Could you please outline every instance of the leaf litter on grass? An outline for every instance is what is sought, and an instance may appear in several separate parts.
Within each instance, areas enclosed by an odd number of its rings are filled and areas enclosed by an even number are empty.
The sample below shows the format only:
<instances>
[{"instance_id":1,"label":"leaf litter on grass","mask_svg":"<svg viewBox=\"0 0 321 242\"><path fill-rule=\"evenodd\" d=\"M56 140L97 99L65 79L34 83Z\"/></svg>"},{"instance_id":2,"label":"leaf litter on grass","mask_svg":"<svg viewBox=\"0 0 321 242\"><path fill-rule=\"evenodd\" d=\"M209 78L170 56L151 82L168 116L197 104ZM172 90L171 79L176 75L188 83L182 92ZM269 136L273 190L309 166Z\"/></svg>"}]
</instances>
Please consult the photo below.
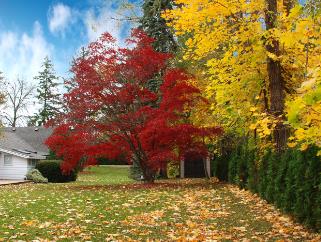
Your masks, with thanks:
<instances>
[{"instance_id":1,"label":"leaf litter on grass","mask_svg":"<svg viewBox=\"0 0 321 242\"><path fill-rule=\"evenodd\" d=\"M185 179L181 180L164 180L148 186L142 183L106 185L99 183L95 184L91 181L88 185L81 182L69 184L53 184L43 185L25 184L12 187L0 187L0 241L146 241L321 241L320 235L312 233L299 224L294 223L292 219L284 215L255 195L247 191L241 190L234 186L220 183L213 179L209 181L201 179ZM90 174L92 180L94 174Z\"/></svg>"}]
</instances>

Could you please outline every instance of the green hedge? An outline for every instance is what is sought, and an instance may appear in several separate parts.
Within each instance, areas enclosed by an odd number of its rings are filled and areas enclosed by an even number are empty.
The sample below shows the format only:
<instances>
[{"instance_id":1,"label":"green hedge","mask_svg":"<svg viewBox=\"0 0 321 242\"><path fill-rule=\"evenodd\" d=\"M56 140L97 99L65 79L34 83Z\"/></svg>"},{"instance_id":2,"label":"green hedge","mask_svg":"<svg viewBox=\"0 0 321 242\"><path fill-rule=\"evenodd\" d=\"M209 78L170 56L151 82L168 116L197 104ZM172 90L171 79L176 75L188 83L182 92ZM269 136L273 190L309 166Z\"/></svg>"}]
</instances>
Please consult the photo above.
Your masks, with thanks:
<instances>
[{"instance_id":1,"label":"green hedge","mask_svg":"<svg viewBox=\"0 0 321 242\"><path fill-rule=\"evenodd\" d=\"M68 174L63 174L60 168L62 161L58 160L43 160L39 162L38 162L36 166L36 168L40 171L43 176L47 178L49 182L57 183L61 183L75 181L77 178L77 171L73 171Z\"/></svg>"},{"instance_id":2,"label":"green hedge","mask_svg":"<svg viewBox=\"0 0 321 242\"><path fill-rule=\"evenodd\" d=\"M236 149L227 156L219 156L213 162L213 172L219 179L236 184L240 187L248 189L256 193L269 202L274 204L283 211L293 215L301 222L319 231L321 230L321 160L316 154L318 149L313 147L304 152L293 149L289 149L280 155L268 150L260 160L255 149L251 149L246 145L242 145Z\"/></svg>"},{"instance_id":3,"label":"green hedge","mask_svg":"<svg viewBox=\"0 0 321 242\"><path fill-rule=\"evenodd\" d=\"M126 157L121 156L115 159L102 158L98 158L98 164L101 165L128 165L128 163L125 158Z\"/></svg>"}]
</instances>

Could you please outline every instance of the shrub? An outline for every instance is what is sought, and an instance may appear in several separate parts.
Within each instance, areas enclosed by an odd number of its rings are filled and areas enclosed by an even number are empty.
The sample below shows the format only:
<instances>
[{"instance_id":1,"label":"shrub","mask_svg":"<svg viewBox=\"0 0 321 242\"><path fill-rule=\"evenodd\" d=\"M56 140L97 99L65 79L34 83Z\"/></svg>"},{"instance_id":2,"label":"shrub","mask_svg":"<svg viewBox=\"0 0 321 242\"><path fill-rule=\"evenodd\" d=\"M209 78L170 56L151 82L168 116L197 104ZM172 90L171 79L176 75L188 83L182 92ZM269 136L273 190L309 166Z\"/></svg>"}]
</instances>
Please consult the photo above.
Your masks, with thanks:
<instances>
[{"instance_id":1,"label":"shrub","mask_svg":"<svg viewBox=\"0 0 321 242\"><path fill-rule=\"evenodd\" d=\"M177 178L179 175L179 165L177 163L173 162L169 162L167 165L167 177L171 179L172 178Z\"/></svg>"},{"instance_id":2,"label":"shrub","mask_svg":"<svg viewBox=\"0 0 321 242\"><path fill-rule=\"evenodd\" d=\"M285 196L286 186L286 176L288 168L288 161L291 160L291 151L287 150L281 157L277 166L278 168L276 173L275 182L275 192L277 196L275 198L275 202L278 207L284 210L287 203Z\"/></svg>"},{"instance_id":3,"label":"shrub","mask_svg":"<svg viewBox=\"0 0 321 242\"><path fill-rule=\"evenodd\" d=\"M279 155L273 152L271 152L271 153L268 160L267 161L266 182L266 189L264 195L265 199L269 202L271 202L271 203L275 201L275 196L277 195L275 189L276 185L275 180L276 182L276 177L277 171L276 173L277 168L276 166L279 161Z\"/></svg>"},{"instance_id":4,"label":"shrub","mask_svg":"<svg viewBox=\"0 0 321 242\"><path fill-rule=\"evenodd\" d=\"M318 148L312 147L305 151L290 149L278 154L271 150L267 150L263 156L259 160L255 149L251 149L248 144L244 143L237 147L229 153L216 158L212 163L214 164L214 174L224 179L225 175L220 175L222 171L217 170L225 166L229 170L223 169L223 174L228 174L228 181L237 185L242 188L246 188L258 193L261 197L274 204L279 208L290 214L294 215L297 220L313 228L317 231L321 229L321 219L320 215L321 209L321 158L317 156Z\"/></svg>"},{"instance_id":5,"label":"shrub","mask_svg":"<svg viewBox=\"0 0 321 242\"><path fill-rule=\"evenodd\" d=\"M30 169L32 170L29 170L26 176L27 180L30 180L34 182L35 183L48 183L48 179L42 176L42 175L39 170L35 169Z\"/></svg>"},{"instance_id":6,"label":"shrub","mask_svg":"<svg viewBox=\"0 0 321 242\"><path fill-rule=\"evenodd\" d=\"M129 174L129 178L131 178L131 179L139 181L142 180L143 173L141 168L140 165L135 162L134 161L131 167L130 165Z\"/></svg>"},{"instance_id":7,"label":"shrub","mask_svg":"<svg viewBox=\"0 0 321 242\"><path fill-rule=\"evenodd\" d=\"M228 174L229 156L225 155L221 155L223 156L218 156L214 159L211 162L211 167L213 175L213 176L217 177L220 181L228 181Z\"/></svg>"},{"instance_id":8,"label":"shrub","mask_svg":"<svg viewBox=\"0 0 321 242\"><path fill-rule=\"evenodd\" d=\"M36 165L36 169L40 171L43 176L47 178L49 182L57 183L61 183L75 181L77 178L77 171L76 170L72 171L68 174L64 174L61 169L60 166L62 162L63 161L57 160L42 160Z\"/></svg>"},{"instance_id":9,"label":"shrub","mask_svg":"<svg viewBox=\"0 0 321 242\"><path fill-rule=\"evenodd\" d=\"M98 158L98 164L101 165L128 165L128 161L126 159L125 155L119 155L117 158L113 159L103 158L105 157Z\"/></svg>"}]
</instances>

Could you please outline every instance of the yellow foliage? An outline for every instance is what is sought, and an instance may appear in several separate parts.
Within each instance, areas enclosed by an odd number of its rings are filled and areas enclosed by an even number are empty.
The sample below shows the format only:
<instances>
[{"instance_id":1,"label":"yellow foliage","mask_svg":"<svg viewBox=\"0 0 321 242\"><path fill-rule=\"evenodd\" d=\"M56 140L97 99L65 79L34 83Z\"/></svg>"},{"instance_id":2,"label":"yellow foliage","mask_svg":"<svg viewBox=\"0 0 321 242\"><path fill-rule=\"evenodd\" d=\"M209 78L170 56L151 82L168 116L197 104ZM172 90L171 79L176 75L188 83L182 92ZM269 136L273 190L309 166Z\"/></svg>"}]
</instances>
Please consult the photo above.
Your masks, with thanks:
<instances>
[{"instance_id":1,"label":"yellow foliage","mask_svg":"<svg viewBox=\"0 0 321 242\"><path fill-rule=\"evenodd\" d=\"M271 131L278 120L274 120L266 114L269 108L266 104L269 97L269 91L267 67L267 57L280 61L287 92L288 108L295 102L300 111L292 110L298 115L302 115L307 102L296 99L297 94L293 95L300 86L311 89L306 81L310 80L308 70L315 70L320 63L321 49L321 34L320 30L321 22L320 16L309 17L302 9L302 5L296 4L288 16L283 7L283 1L278 1L279 11L277 23L278 27L268 31L264 22L266 6L266 0L246 1L224 0L219 1L205 0L174 0L179 7L165 12L163 16L174 30L177 36L181 36L186 39L183 59L206 73L198 79L198 85L210 102L210 112L205 122L215 120L228 131L232 131L242 135L246 134L252 130L256 130L262 139L271 135ZM309 109L309 115L304 115L304 125L311 125L320 128L320 102ZM274 40L278 40L280 47L280 56L266 51L265 46ZM301 140L308 135L314 135L315 130L303 128L305 132L297 131L295 136L300 135L296 139Z\"/></svg>"},{"instance_id":2,"label":"yellow foliage","mask_svg":"<svg viewBox=\"0 0 321 242\"><path fill-rule=\"evenodd\" d=\"M318 67L309 72L308 79L304 82L298 90L298 95L294 96L287 104L287 114L290 125L295 129L293 140L301 144L300 150L305 150L309 145L313 144L318 146L321 148L321 85L321 70L320 65Z\"/></svg>"}]
</instances>

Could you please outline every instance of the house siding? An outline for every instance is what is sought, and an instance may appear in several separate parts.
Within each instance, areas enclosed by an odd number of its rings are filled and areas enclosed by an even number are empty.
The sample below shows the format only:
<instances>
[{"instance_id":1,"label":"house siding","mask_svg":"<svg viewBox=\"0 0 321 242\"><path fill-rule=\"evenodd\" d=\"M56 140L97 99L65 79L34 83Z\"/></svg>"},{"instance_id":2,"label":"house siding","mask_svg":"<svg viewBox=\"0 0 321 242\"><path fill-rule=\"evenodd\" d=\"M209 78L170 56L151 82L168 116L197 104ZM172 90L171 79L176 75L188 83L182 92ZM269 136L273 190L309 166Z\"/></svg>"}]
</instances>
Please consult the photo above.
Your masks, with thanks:
<instances>
[{"instance_id":1,"label":"house siding","mask_svg":"<svg viewBox=\"0 0 321 242\"><path fill-rule=\"evenodd\" d=\"M26 174L27 174L28 168L29 170L27 159L13 155L12 156L12 165L4 165L4 156L7 153L1 152L0 157L0 179L18 179L16 180L24 179Z\"/></svg>"}]
</instances>

